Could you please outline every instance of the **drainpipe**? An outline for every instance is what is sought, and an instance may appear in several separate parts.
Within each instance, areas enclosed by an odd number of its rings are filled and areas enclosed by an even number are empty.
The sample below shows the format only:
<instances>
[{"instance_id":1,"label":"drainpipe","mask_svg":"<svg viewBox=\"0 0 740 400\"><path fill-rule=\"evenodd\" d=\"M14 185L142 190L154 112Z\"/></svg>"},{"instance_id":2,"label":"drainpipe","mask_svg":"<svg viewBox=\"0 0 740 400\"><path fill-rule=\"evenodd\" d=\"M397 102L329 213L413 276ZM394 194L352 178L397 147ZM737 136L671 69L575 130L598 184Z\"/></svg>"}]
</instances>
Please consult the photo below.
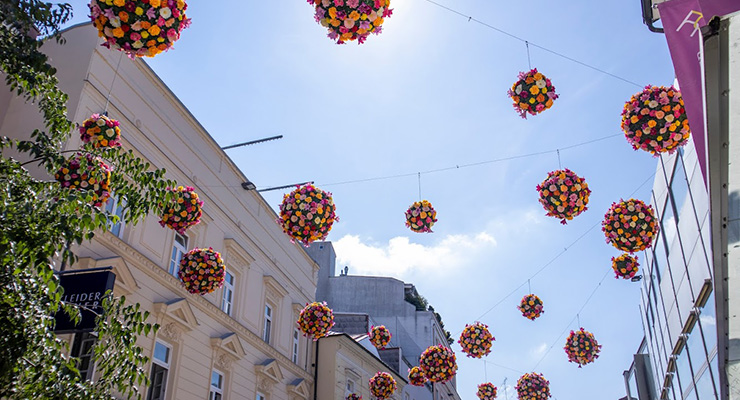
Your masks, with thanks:
<instances>
[{"instance_id":1,"label":"drainpipe","mask_svg":"<svg viewBox=\"0 0 740 400\"><path fill-rule=\"evenodd\" d=\"M318 400L317 396L318 380L318 371L319 351L319 340L316 340L315 351L315 361L313 365L314 367L314 400Z\"/></svg>"}]
</instances>

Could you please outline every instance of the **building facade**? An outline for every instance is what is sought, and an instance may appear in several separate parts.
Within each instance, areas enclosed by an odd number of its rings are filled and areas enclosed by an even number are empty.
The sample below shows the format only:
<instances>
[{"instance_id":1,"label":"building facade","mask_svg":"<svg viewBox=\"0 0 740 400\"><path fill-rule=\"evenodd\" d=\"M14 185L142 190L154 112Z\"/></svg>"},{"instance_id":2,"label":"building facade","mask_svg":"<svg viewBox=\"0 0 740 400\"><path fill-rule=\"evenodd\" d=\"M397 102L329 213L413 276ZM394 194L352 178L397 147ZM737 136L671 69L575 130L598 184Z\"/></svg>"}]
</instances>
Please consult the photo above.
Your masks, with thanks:
<instances>
[{"instance_id":1,"label":"building facade","mask_svg":"<svg viewBox=\"0 0 740 400\"><path fill-rule=\"evenodd\" d=\"M427 347L439 344L449 346L445 333L434 312L410 303L420 297L414 286L394 278L349 275L345 269L339 276L335 275L335 253L331 242L316 242L306 249L308 253L320 266L317 288L317 300L326 301L329 307L340 316L340 322L346 319L342 314L366 315L369 325L385 325L390 331L392 336L388 351L380 353L381 358L389 365L395 367L400 375L407 377L409 368L419 365L419 357ZM407 384L404 400L448 399L452 400L461 398L456 389L456 382L454 378L448 382L434 385L428 384L426 388L418 388Z\"/></svg>"},{"instance_id":2,"label":"building facade","mask_svg":"<svg viewBox=\"0 0 740 400\"><path fill-rule=\"evenodd\" d=\"M313 398L315 355L309 341L297 330L295 322L302 307L314 299L318 267L301 246L290 242L275 222L277 216L258 192L241 188L247 179L216 142L141 58L133 60L101 46L95 29L88 23L65 30L66 45L47 43L44 48L56 69L61 88L69 95L68 114L72 121L81 122L92 114L107 111L109 116L121 122L122 146L157 168L167 168L167 177L181 184L194 187L204 203L202 222L182 235L158 225L158 216L151 215L135 226L123 221L73 250L81 258L71 269L111 266L117 277L114 293L151 312L149 321L159 323L161 328L157 333L141 338L138 343L149 357L150 387L140 389L147 400L183 400L192 399L307 400ZM188 294L176 276L179 260L185 252L196 247L211 247L221 252L226 265L226 280L223 288L204 296ZM30 121L40 121L36 107L4 90L0 94L0 134L13 138L26 138ZM95 379L95 369L88 356L94 334L66 335L72 344L71 351L83 359L81 369L87 378ZM104 205L114 212L120 212L119 200L114 196ZM79 136L73 134L65 149L79 148Z\"/></svg>"},{"instance_id":3,"label":"building facade","mask_svg":"<svg viewBox=\"0 0 740 400\"><path fill-rule=\"evenodd\" d=\"M640 308L645 336L630 367L624 374L627 397L641 400L662 399L681 400L740 399L740 318L737 311L740 304L734 297L740 288L740 150L740 79L737 67L740 63L740 14L736 13L715 20L702 29L703 45L701 52L704 76L700 77L705 90L706 154L697 154L692 142L672 155L659 158L652 195L661 230L643 265L644 279ZM708 163L706 174L702 169L699 160L702 156Z\"/></svg>"}]
</instances>

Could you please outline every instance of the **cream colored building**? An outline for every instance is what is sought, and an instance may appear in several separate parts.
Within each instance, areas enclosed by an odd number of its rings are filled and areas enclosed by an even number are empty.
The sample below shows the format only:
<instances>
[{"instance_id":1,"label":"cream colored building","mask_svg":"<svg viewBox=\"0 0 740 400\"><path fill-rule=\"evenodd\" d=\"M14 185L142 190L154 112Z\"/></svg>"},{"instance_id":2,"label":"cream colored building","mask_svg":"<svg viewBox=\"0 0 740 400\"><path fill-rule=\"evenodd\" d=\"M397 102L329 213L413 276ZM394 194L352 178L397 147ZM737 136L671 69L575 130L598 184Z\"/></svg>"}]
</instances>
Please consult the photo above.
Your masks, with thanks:
<instances>
[{"instance_id":1,"label":"cream colored building","mask_svg":"<svg viewBox=\"0 0 740 400\"><path fill-rule=\"evenodd\" d=\"M318 357L317 364L317 399L345 399L348 394L353 393L361 395L363 399L374 399L370 392L369 381L378 371L387 372L394 378L397 384L397 388L390 400L400 400L407 384L406 377L402 377L392 368L380 360L378 353L369 340L367 334L357 335L351 335L344 333L332 332L326 337L319 339L316 345Z\"/></svg>"},{"instance_id":2,"label":"cream colored building","mask_svg":"<svg viewBox=\"0 0 740 400\"><path fill-rule=\"evenodd\" d=\"M157 216L151 215L134 227L124 223L96 236L92 242L74 250L81 258L72 268L112 266L117 276L114 292L152 312L150 319L162 325L158 333L140 339L139 344L152 360L147 367L153 382L150 388L142 388L145 399L189 400L197 399L312 400L314 379L312 343L299 334L294 322L301 308L315 296L318 267L300 245L291 243L275 222L276 214L256 190L245 190L241 185L247 178L178 99L142 60L133 60L100 46L96 30L88 23L65 30L66 45L48 43L44 49L57 69L60 86L69 95L68 114L71 120L79 123L94 113L104 111L106 103L109 116L121 121L122 145L158 168L166 168L168 177L183 185L194 186L205 204L202 222L182 236L159 225ZM227 283L224 288L205 296L192 295L186 292L176 276L176 266L180 256L193 247L211 247L222 253L227 269ZM29 124L41 122L35 106L26 104L3 89L0 95L0 134L14 138L27 137ZM87 334L77 334L72 340L72 351L83 356L95 338ZM67 149L79 147L79 136L73 133ZM94 376L94 366L83 363L83 373ZM117 209L113 198L106 206Z\"/></svg>"}]
</instances>

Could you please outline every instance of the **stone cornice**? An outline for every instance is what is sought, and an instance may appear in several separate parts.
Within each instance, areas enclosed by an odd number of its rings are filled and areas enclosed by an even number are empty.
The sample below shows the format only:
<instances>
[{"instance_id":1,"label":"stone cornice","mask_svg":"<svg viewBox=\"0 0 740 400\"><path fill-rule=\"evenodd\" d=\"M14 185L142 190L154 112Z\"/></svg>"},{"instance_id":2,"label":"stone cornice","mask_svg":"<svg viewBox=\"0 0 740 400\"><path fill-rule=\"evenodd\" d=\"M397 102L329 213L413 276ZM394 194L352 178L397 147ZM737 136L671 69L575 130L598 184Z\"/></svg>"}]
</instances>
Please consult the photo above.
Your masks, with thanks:
<instances>
[{"instance_id":1,"label":"stone cornice","mask_svg":"<svg viewBox=\"0 0 740 400\"><path fill-rule=\"evenodd\" d=\"M97 241L109 248L113 252L122 256L128 256L127 260L152 279L181 296L189 299L189 303L194 307L205 313L228 329L236 333L249 345L259 350L268 358L273 358L277 360L282 368L307 381L313 382L312 375L295 364L286 356L262 340L262 338L238 321L230 317L203 297L190 295L175 277L171 275L163 268L120 239L108 232L104 232L96 235L93 240Z\"/></svg>"}]
</instances>

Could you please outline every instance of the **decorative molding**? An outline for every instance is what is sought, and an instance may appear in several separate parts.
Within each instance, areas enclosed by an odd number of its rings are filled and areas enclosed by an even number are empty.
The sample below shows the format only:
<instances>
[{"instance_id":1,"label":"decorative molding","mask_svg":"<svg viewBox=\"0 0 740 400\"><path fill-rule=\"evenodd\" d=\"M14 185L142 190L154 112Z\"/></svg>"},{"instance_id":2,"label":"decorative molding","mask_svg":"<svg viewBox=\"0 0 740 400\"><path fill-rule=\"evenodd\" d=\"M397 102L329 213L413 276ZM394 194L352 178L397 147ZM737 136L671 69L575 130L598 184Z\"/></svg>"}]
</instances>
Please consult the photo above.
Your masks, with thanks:
<instances>
[{"instance_id":1,"label":"decorative molding","mask_svg":"<svg viewBox=\"0 0 740 400\"><path fill-rule=\"evenodd\" d=\"M274 297L280 298L285 297L288 293L287 289L286 289L271 275L263 275L263 281L268 291L272 291L276 296Z\"/></svg>"},{"instance_id":2,"label":"decorative molding","mask_svg":"<svg viewBox=\"0 0 740 400\"><path fill-rule=\"evenodd\" d=\"M178 324L182 331L189 331L197 327L199 324L188 302L185 298L178 298L167 302L155 303L154 302L153 309L159 321L165 322L169 321Z\"/></svg>"},{"instance_id":3,"label":"decorative molding","mask_svg":"<svg viewBox=\"0 0 740 400\"><path fill-rule=\"evenodd\" d=\"M177 323L171 322L163 324L158 331L158 335L175 342L179 342L182 336L182 332Z\"/></svg>"},{"instance_id":4,"label":"decorative molding","mask_svg":"<svg viewBox=\"0 0 740 400\"><path fill-rule=\"evenodd\" d=\"M292 303L292 307L293 311L296 316L299 315L305 306L306 305L302 305L299 303Z\"/></svg>"},{"instance_id":5,"label":"decorative molding","mask_svg":"<svg viewBox=\"0 0 740 400\"><path fill-rule=\"evenodd\" d=\"M271 389L274 384L280 383L283 379L283 374L281 369L276 359L267 359L262 362L255 365L255 370L259 378L259 383L260 387L267 386Z\"/></svg>"},{"instance_id":6,"label":"decorative molding","mask_svg":"<svg viewBox=\"0 0 740 400\"><path fill-rule=\"evenodd\" d=\"M168 273L165 269L125 242L112 235L96 235L95 239L112 251L123 256L129 264L135 267L159 284L176 293L180 293L184 296L191 296L189 299L192 306L199 309L224 327L236 333L251 346L261 352L268 357L280 360L282 365L296 376L313 382L312 374L302 369L290 360L290 358L265 342L260 336L235 319L222 312L219 307L209 302L206 298L199 296L192 296L188 294L177 279Z\"/></svg>"},{"instance_id":7,"label":"decorative molding","mask_svg":"<svg viewBox=\"0 0 740 400\"><path fill-rule=\"evenodd\" d=\"M113 267L113 271L116 276L114 291L118 295L127 295L134 292L140 288L136 280L132 274L129 267L121 255L114 257L97 260L89 257L79 258L77 262L74 265L74 269L84 269L104 267Z\"/></svg>"},{"instance_id":8,"label":"decorative molding","mask_svg":"<svg viewBox=\"0 0 740 400\"><path fill-rule=\"evenodd\" d=\"M237 359L240 359L244 357L246 353L238 337L238 335L233 332L231 332L219 337L215 337L211 338L211 344L214 349L219 349L223 351Z\"/></svg>"},{"instance_id":9,"label":"decorative molding","mask_svg":"<svg viewBox=\"0 0 740 400\"><path fill-rule=\"evenodd\" d=\"M227 252L225 260L234 267L243 267L248 270L251 266L252 263L256 261L256 259L248 253L248 251L238 243L235 239L231 238L224 238L224 247Z\"/></svg>"},{"instance_id":10,"label":"decorative molding","mask_svg":"<svg viewBox=\"0 0 740 400\"><path fill-rule=\"evenodd\" d=\"M298 399L309 400L310 390L309 386L304 379L297 378L294 381L287 385L288 393L293 395L293 399Z\"/></svg>"}]
</instances>

